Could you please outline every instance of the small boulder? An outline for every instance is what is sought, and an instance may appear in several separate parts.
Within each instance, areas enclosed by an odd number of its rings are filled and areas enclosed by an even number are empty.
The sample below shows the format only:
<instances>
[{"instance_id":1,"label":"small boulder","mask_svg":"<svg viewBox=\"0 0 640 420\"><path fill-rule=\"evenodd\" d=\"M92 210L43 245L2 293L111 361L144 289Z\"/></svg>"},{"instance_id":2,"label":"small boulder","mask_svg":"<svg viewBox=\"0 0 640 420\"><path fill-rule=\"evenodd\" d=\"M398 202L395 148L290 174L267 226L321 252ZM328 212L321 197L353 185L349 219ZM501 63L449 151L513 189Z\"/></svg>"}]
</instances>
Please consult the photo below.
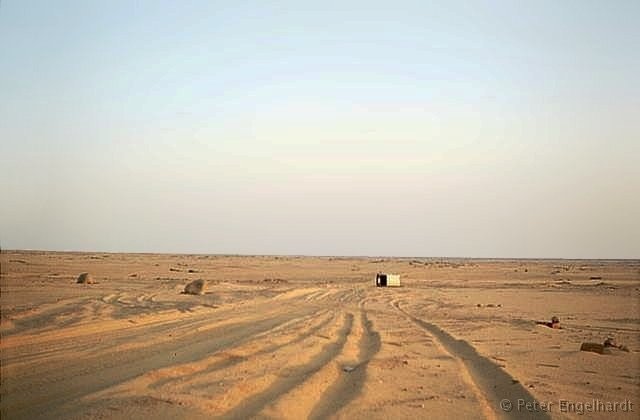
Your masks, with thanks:
<instances>
[{"instance_id":1,"label":"small boulder","mask_svg":"<svg viewBox=\"0 0 640 420\"><path fill-rule=\"evenodd\" d=\"M205 282L204 280L200 279L193 281L186 285L183 293L185 294L200 295L204 294Z\"/></svg>"},{"instance_id":2,"label":"small boulder","mask_svg":"<svg viewBox=\"0 0 640 420\"><path fill-rule=\"evenodd\" d=\"M583 342L580 348L581 351L594 352L594 353L603 354L611 354L611 350L604 345L600 343L587 342Z\"/></svg>"},{"instance_id":3,"label":"small boulder","mask_svg":"<svg viewBox=\"0 0 640 420\"><path fill-rule=\"evenodd\" d=\"M608 337L603 343L604 347L609 347L618 349L623 351L628 352L630 351L627 346L621 344L617 344L616 340L612 337Z\"/></svg>"},{"instance_id":4,"label":"small boulder","mask_svg":"<svg viewBox=\"0 0 640 420\"><path fill-rule=\"evenodd\" d=\"M536 324L541 325L547 326L547 327L555 329L561 329L559 318L556 316L552 316L551 321L536 321Z\"/></svg>"},{"instance_id":5,"label":"small boulder","mask_svg":"<svg viewBox=\"0 0 640 420\"><path fill-rule=\"evenodd\" d=\"M78 284L93 284L96 282L95 281L91 275L89 273L85 272L79 275L77 281Z\"/></svg>"}]
</instances>

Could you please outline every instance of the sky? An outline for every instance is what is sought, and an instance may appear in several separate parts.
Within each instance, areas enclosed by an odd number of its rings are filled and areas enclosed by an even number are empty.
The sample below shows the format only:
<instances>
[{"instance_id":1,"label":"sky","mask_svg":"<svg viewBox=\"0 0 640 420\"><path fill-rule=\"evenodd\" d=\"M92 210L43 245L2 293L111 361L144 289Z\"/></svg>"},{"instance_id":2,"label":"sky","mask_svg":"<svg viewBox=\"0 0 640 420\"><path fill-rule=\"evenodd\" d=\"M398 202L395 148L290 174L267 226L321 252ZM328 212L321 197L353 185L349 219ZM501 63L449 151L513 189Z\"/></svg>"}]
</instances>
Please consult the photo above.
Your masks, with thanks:
<instances>
[{"instance_id":1,"label":"sky","mask_svg":"<svg viewBox=\"0 0 640 420\"><path fill-rule=\"evenodd\" d=\"M568 258L640 258L640 1L291 1L61 1L2 0L0 7L0 245L4 249L251 254Z\"/></svg>"}]
</instances>

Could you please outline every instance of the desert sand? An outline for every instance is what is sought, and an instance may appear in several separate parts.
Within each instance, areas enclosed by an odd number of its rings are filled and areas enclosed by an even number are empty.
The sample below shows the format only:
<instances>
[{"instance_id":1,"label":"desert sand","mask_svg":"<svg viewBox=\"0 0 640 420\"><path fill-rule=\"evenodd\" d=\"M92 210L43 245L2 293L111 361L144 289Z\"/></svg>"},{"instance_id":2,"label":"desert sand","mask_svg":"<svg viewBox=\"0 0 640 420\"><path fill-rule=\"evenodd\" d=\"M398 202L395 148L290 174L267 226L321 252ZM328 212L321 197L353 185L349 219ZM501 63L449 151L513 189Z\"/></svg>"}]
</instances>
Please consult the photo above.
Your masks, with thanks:
<instances>
[{"instance_id":1,"label":"desert sand","mask_svg":"<svg viewBox=\"0 0 640 420\"><path fill-rule=\"evenodd\" d=\"M433 418L638 418L640 414L640 260L490 260L423 258L371 258L73 253L2 251L1 257L1 419L258 418L342 418L346 419ZM602 354L580 351L581 342L602 342L610 336L630 350ZM373 278L378 271L401 274L402 288L375 288ZM186 285L197 278L206 281L202 294L183 294ZM561 329L535 324L558 316ZM77 284L79 274L89 272L94 284Z\"/></svg>"}]
</instances>

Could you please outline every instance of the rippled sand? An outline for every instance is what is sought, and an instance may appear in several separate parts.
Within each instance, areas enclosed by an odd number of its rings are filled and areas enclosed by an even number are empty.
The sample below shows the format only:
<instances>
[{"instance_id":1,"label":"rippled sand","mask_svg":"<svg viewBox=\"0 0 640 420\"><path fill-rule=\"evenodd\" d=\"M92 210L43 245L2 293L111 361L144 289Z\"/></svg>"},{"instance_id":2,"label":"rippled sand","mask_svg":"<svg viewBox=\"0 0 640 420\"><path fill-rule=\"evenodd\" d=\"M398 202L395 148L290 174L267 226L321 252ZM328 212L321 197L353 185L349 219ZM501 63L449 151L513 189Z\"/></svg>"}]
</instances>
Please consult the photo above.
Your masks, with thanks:
<instances>
[{"instance_id":1,"label":"rippled sand","mask_svg":"<svg viewBox=\"0 0 640 420\"><path fill-rule=\"evenodd\" d=\"M58 253L2 251L1 257L1 413L3 419L65 418L330 418L528 418L561 418L575 414L561 412L560 400L581 403L630 401L634 412L586 413L580 418L638 418L640 407L640 261L573 261L338 258ZM578 351L583 341L602 342L611 335L632 351L602 355ZM402 288L374 288L373 279L377 270L402 274ZM209 282L204 296L180 294L187 282L200 278ZM550 411L518 409L517 401L551 403ZM549 320L553 314L561 319L562 330L536 325L535 320ZM77 275L86 270L98 281L95 285L76 284ZM512 412L505 412L499 405L504 398L514 402Z\"/></svg>"}]
</instances>

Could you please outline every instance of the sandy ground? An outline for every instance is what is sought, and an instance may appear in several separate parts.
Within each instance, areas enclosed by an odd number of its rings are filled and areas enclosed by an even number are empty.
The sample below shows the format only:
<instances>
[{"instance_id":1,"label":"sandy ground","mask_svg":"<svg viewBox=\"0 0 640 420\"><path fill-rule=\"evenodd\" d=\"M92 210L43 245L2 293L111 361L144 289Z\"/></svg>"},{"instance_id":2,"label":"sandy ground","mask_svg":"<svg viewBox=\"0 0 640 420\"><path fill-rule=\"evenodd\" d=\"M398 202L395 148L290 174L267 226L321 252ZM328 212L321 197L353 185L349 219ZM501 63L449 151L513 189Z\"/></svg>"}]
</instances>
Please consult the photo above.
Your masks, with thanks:
<instances>
[{"instance_id":1,"label":"sandy ground","mask_svg":"<svg viewBox=\"0 0 640 420\"><path fill-rule=\"evenodd\" d=\"M72 419L105 418L343 418L347 419L430 418L640 418L640 261L494 260L402 259L62 253L2 251L1 257L1 419L67 418ZM579 351L582 341L602 342L610 336L631 349L604 355ZM383 289L372 286L377 271L400 273L404 287ZM197 296L180 294L189 280L206 279L207 293ZM561 319L562 330L534 324L536 320L549 320L553 314ZM89 271L99 283L88 285L76 284L77 275Z\"/></svg>"}]
</instances>

